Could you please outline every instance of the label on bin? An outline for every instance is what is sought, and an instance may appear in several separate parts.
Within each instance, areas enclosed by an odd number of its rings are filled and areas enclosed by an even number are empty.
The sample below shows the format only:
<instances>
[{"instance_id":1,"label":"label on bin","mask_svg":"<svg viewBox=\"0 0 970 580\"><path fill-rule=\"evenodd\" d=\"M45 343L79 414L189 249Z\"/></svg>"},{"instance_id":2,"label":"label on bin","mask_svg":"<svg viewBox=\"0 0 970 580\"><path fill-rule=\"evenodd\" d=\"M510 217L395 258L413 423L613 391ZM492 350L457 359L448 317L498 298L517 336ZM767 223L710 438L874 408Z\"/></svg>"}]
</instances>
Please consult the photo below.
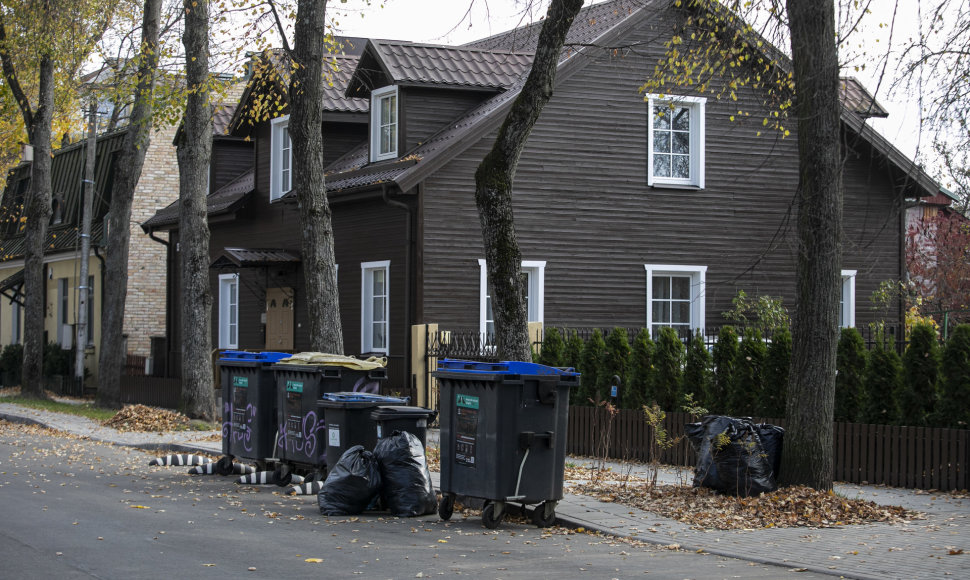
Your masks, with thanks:
<instances>
[{"instance_id":1,"label":"label on bin","mask_svg":"<svg viewBox=\"0 0 970 580\"><path fill-rule=\"evenodd\" d=\"M286 381L286 388L287 392L292 392L303 393L303 381Z\"/></svg>"},{"instance_id":2,"label":"label on bin","mask_svg":"<svg viewBox=\"0 0 970 580\"><path fill-rule=\"evenodd\" d=\"M472 467L476 467L476 450L479 416L479 397L459 394L455 396L457 405L456 414L455 447L455 460L456 464Z\"/></svg>"},{"instance_id":3,"label":"label on bin","mask_svg":"<svg viewBox=\"0 0 970 580\"><path fill-rule=\"evenodd\" d=\"M248 387L248 377L238 376L233 376L232 386L237 387Z\"/></svg>"},{"instance_id":4,"label":"label on bin","mask_svg":"<svg viewBox=\"0 0 970 580\"><path fill-rule=\"evenodd\" d=\"M339 425L334 424L330 424L328 427L328 445L331 447L340 447L340 430Z\"/></svg>"}]
</instances>

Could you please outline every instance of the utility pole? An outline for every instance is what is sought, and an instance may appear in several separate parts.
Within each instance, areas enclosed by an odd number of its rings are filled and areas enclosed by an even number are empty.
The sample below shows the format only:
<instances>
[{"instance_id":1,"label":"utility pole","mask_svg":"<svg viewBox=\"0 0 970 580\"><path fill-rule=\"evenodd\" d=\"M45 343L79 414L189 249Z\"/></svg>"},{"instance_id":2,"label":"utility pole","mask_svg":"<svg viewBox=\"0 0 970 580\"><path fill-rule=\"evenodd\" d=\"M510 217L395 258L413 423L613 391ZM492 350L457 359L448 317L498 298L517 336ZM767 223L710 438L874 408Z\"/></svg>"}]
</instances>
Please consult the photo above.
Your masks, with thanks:
<instances>
[{"instance_id":1,"label":"utility pole","mask_svg":"<svg viewBox=\"0 0 970 580\"><path fill-rule=\"evenodd\" d=\"M94 187L97 129L97 104L93 101L89 107L88 127L83 194L80 267L80 278L78 282L78 292L79 292L75 349L75 362L74 387L76 394L81 395L84 389L84 358L89 335L88 328L88 299L91 288L88 283L89 277L89 257L91 245L91 228Z\"/></svg>"}]
</instances>

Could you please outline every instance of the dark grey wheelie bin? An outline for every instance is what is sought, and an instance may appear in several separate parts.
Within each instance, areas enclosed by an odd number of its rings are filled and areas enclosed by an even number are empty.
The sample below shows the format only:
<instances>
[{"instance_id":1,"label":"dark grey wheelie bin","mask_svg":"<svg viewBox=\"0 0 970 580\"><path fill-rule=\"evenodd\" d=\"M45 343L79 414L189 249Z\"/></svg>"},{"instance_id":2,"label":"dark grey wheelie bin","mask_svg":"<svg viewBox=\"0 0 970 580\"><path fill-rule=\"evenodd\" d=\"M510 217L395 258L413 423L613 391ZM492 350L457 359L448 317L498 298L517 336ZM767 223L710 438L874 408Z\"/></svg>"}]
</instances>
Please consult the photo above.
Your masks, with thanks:
<instances>
[{"instance_id":1,"label":"dark grey wheelie bin","mask_svg":"<svg viewBox=\"0 0 970 580\"><path fill-rule=\"evenodd\" d=\"M227 474L232 471L232 460L237 457L255 461L259 465L265 466L265 460L273 456L277 427L277 409L276 382L271 366L278 361L292 355L278 352L261 352L257 353L233 350L223 352L218 362L220 369L222 397L222 456L216 465L220 473Z\"/></svg>"},{"instance_id":2,"label":"dark grey wheelie bin","mask_svg":"<svg viewBox=\"0 0 970 580\"><path fill-rule=\"evenodd\" d=\"M362 445L367 451L373 451L378 439L377 426L371 415L372 410L381 405L407 405L408 399L365 393L339 392L323 394L317 405L323 409L326 431L326 462L329 472L346 450L355 445Z\"/></svg>"},{"instance_id":3,"label":"dark grey wheelie bin","mask_svg":"<svg viewBox=\"0 0 970 580\"><path fill-rule=\"evenodd\" d=\"M485 527L496 528L501 521L509 503L540 504L533 509L531 521L542 528L555 522L555 508L563 493L569 388L578 385L579 374L569 369L561 369L525 362L485 363L447 359L440 362L434 374L440 391L440 446L441 454L440 487L443 496L439 506L439 516L445 520L451 518L456 495L485 499L482 516Z\"/></svg>"},{"instance_id":4,"label":"dark grey wheelie bin","mask_svg":"<svg viewBox=\"0 0 970 580\"><path fill-rule=\"evenodd\" d=\"M284 486L288 483L290 474L297 470L324 475L327 462L327 435L323 410L318 403L325 393L348 392L377 392L387 377L386 369L357 370L335 365L291 364L282 363L273 366L277 384L279 437L277 444L277 451L280 464L276 474L276 481Z\"/></svg>"},{"instance_id":5,"label":"dark grey wheelie bin","mask_svg":"<svg viewBox=\"0 0 970 580\"><path fill-rule=\"evenodd\" d=\"M408 431L417 437L426 448L427 442L427 430L428 424L433 422L438 413L434 410L415 406L379 406L371 412L371 418L376 422L377 436L378 440L391 435L396 431Z\"/></svg>"}]
</instances>

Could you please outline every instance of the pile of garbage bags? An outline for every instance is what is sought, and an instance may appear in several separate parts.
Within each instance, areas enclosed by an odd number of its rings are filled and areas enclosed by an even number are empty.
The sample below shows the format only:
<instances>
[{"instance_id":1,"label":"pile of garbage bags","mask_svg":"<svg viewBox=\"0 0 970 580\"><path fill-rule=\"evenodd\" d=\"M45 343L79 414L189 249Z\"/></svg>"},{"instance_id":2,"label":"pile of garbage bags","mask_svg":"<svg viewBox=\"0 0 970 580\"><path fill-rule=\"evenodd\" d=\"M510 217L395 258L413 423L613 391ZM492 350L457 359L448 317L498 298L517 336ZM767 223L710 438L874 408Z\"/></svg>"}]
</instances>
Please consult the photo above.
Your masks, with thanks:
<instances>
[{"instance_id":1,"label":"pile of garbage bags","mask_svg":"<svg viewBox=\"0 0 970 580\"><path fill-rule=\"evenodd\" d=\"M781 427L768 424L756 424L749 418L709 415L700 422L686 425L685 430L688 438L698 457L694 472L693 487L707 487L726 494L743 497L751 496L777 489L776 477L779 472L784 431Z\"/></svg>"},{"instance_id":2,"label":"pile of garbage bags","mask_svg":"<svg viewBox=\"0 0 970 580\"><path fill-rule=\"evenodd\" d=\"M372 453L359 444L346 450L327 477L318 495L318 501L321 514L331 516L356 515L368 509L385 508L395 516L410 517L434 513L437 509L437 497L432 483L423 445L418 437L406 431L396 431L390 436L380 440Z\"/></svg>"}]
</instances>

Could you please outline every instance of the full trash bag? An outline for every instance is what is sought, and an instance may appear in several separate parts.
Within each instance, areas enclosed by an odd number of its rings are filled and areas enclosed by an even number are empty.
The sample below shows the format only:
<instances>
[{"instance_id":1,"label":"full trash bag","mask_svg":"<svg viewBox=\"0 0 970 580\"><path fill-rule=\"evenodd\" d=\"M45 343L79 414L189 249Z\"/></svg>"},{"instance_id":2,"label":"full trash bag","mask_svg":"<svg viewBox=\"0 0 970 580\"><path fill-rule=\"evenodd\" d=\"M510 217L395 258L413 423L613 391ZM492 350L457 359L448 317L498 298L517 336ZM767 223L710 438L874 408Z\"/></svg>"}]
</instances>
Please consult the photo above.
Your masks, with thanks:
<instances>
[{"instance_id":1,"label":"full trash bag","mask_svg":"<svg viewBox=\"0 0 970 580\"><path fill-rule=\"evenodd\" d=\"M364 449L362 445L355 445L344 452L326 479L318 495L318 501L321 514L331 516L353 515L362 513L380 493L381 485L381 474L378 462L373 453Z\"/></svg>"},{"instance_id":2,"label":"full trash bag","mask_svg":"<svg viewBox=\"0 0 970 580\"><path fill-rule=\"evenodd\" d=\"M769 424L762 423L757 425L758 433L769 463L772 469L774 478L778 479L780 472L783 442L785 430L781 427Z\"/></svg>"},{"instance_id":3,"label":"full trash bag","mask_svg":"<svg viewBox=\"0 0 970 580\"><path fill-rule=\"evenodd\" d=\"M735 496L746 497L773 491L777 488L770 461L762 443L758 428L748 420L738 420L729 425L725 433L730 441L719 449L715 448L714 459L721 492Z\"/></svg>"},{"instance_id":4,"label":"full trash bag","mask_svg":"<svg viewBox=\"0 0 970 580\"><path fill-rule=\"evenodd\" d=\"M374 452L380 465L382 480L381 495L383 503L393 515L401 517L412 517L434 513L437 509L437 497L432 483L423 445L418 437L407 431L395 431L389 436L379 441Z\"/></svg>"},{"instance_id":5,"label":"full trash bag","mask_svg":"<svg viewBox=\"0 0 970 580\"><path fill-rule=\"evenodd\" d=\"M695 466L693 482L693 487L706 487L719 490L720 484L712 451L712 442L720 433L724 433L730 424L738 420L731 417L712 415L708 415L700 422L685 425L685 432L689 441L697 454L697 461Z\"/></svg>"}]
</instances>

